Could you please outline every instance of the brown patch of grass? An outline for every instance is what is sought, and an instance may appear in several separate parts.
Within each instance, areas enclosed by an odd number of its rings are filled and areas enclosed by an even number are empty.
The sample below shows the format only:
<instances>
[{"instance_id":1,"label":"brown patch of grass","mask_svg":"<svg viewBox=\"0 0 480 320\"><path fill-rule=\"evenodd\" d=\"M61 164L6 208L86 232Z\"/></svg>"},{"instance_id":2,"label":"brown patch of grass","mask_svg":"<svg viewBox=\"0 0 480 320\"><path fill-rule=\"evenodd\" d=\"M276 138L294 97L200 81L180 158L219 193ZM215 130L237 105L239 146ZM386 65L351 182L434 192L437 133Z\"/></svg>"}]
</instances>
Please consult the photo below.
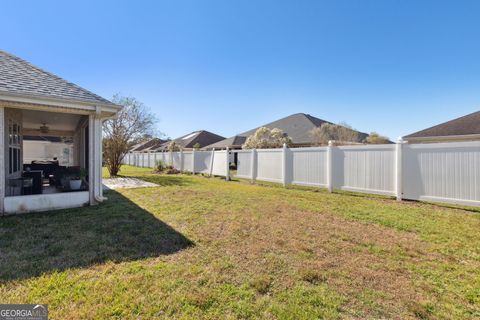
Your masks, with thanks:
<instances>
[{"instance_id":1,"label":"brown patch of grass","mask_svg":"<svg viewBox=\"0 0 480 320\"><path fill-rule=\"evenodd\" d=\"M270 276L264 275L257 275L259 276L254 276L250 283L251 287L255 289L258 293L263 294L267 294L269 291L272 284L272 280Z\"/></svg>"},{"instance_id":2,"label":"brown patch of grass","mask_svg":"<svg viewBox=\"0 0 480 320\"><path fill-rule=\"evenodd\" d=\"M314 285L316 285L327 281L328 277L324 274L316 270L315 270L308 269L303 271L301 276L302 280Z\"/></svg>"}]
</instances>

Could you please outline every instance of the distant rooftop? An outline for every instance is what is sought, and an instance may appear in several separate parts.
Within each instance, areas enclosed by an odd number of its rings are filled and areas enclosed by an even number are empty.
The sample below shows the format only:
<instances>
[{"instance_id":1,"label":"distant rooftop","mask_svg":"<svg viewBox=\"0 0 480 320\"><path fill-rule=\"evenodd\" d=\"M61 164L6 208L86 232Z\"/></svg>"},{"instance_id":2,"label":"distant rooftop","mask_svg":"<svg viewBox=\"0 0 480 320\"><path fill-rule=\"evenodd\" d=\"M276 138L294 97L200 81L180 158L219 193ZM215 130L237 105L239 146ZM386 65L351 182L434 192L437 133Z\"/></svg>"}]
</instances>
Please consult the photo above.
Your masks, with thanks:
<instances>
[{"instance_id":1,"label":"distant rooftop","mask_svg":"<svg viewBox=\"0 0 480 320\"><path fill-rule=\"evenodd\" d=\"M244 144L248 136L254 134L257 129L261 127L266 127L270 129L276 128L280 129L290 137L293 144L302 145L308 145L314 142L311 133L313 129L318 127L325 123L331 123L331 122L317 118L305 113L297 113L255 128L208 146L206 148L210 149L213 148L239 147ZM369 134L359 132L360 139L362 140L366 138Z\"/></svg>"},{"instance_id":2,"label":"distant rooftop","mask_svg":"<svg viewBox=\"0 0 480 320\"><path fill-rule=\"evenodd\" d=\"M413 133L403 137L404 139L408 140L408 138L417 138L440 137L454 136L471 135L480 134L480 111L472 113L446 122L445 122L423 130Z\"/></svg>"},{"instance_id":3,"label":"distant rooftop","mask_svg":"<svg viewBox=\"0 0 480 320\"><path fill-rule=\"evenodd\" d=\"M226 138L221 136L205 130L198 130L200 131L195 131L180 137L172 140L172 141L176 143L179 147L189 149L194 148L194 146L198 144L201 148L211 144L225 139ZM155 150L168 150L168 146L172 142L170 141L163 144Z\"/></svg>"}]
</instances>

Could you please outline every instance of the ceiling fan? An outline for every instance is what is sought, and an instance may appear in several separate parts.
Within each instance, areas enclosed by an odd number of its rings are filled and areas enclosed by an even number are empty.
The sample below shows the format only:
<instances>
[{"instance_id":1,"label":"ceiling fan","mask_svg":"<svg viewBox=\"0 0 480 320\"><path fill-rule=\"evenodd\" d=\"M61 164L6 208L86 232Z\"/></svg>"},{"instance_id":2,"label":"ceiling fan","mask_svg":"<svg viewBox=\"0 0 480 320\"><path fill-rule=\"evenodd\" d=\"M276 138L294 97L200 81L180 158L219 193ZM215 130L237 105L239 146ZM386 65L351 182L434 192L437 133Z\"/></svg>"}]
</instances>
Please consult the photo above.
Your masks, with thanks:
<instances>
[{"instance_id":1,"label":"ceiling fan","mask_svg":"<svg viewBox=\"0 0 480 320\"><path fill-rule=\"evenodd\" d=\"M42 123L42 127L41 125L39 129L41 133L48 133L49 131L49 127L45 124L47 123Z\"/></svg>"}]
</instances>

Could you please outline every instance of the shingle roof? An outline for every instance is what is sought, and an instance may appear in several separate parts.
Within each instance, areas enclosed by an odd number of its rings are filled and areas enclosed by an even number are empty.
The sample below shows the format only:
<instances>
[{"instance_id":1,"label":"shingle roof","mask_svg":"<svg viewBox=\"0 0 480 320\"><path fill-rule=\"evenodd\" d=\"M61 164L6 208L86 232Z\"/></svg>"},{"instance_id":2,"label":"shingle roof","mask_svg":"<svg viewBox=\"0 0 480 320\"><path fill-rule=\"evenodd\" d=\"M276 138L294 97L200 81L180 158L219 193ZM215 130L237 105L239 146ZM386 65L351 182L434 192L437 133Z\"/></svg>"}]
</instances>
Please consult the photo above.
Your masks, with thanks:
<instances>
[{"instance_id":1,"label":"shingle roof","mask_svg":"<svg viewBox=\"0 0 480 320\"><path fill-rule=\"evenodd\" d=\"M413 138L441 137L446 136L458 136L465 135L480 134L480 111L478 111L473 113L454 119L426 129L413 133L403 137L404 139Z\"/></svg>"},{"instance_id":2,"label":"shingle roof","mask_svg":"<svg viewBox=\"0 0 480 320\"><path fill-rule=\"evenodd\" d=\"M0 50L0 95L2 92L32 97L40 97L75 101L89 103L116 106L115 104L93 93L42 69L33 65L26 61L4 51Z\"/></svg>"},{"instance_id":3,"label":"shingle roof","mask_svg":"<svg viewBox=\"0 0 480 320\"><path fill-rule=\"evenodd\" d=\"M165 140L157 138L153 138L153 139L137 144L130 149L130 151L142 151L153 150L159 147L163 144L167 142L167 140Z\"/></svg>"},{"instance_id":4,"label":"shingle roof","mask_svg":"<svg viewBox=\"0 0 480 320\"><path fill-rule=\"evenodd\" d=\"M303 145L308 145L314 143L313 138L311 134L311 130L325 123L330 123L330 122L314 117L308 114L301 113L297 113L264 125L260 127L266 127L270 129L276 128L280 129L292 139L292 144ZM247 137L255 133L258 127L245 132L208 146L205 148L216 148L237 147L243 145ZM366 133L359 132L359 137L361 141L368 136Z\"/></svg>"},{"instance_id":5,"label":"shingle roof","mask_svg":"<svg viewBox=\"0 0 480 320\"><path fill-rule=\"evenodd\" d=\"M192 148L198 143L200 146L200 148L225 139L226 138L221 136L205 130L201 130L190 133L178 138L173 140L179 147L184 148ZM159 148L156 150L167 150L170 142L166 142Z\"/></svg>"}]
</instances>

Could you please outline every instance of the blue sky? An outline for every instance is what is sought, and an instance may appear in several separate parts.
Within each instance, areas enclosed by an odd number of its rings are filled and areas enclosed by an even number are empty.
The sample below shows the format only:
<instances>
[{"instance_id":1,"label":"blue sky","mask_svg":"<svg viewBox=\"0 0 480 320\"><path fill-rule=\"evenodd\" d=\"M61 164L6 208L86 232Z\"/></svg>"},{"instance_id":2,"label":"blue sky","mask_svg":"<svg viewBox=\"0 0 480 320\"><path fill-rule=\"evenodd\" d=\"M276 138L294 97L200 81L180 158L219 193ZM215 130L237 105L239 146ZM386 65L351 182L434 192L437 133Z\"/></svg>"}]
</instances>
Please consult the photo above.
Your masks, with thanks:
<instances>
[{"instance_id":1,"label":"blue sky","mask_svg":"<svg viewBox=\"0 0 480 320\"><path fill-rule=\"evenodd\" d=\"M304 112L332 122L344 121L363 132L378 131L392 139L480 109L480 1L415 1L401 0L300 1L264 0L222 1L197 0L185 1L12 1L3 1L0 13L0 48L23 58L107 98L118 92L141 100L158 115L158 129L173 138L195 130L206 129L227 137L293 113Z\"/></svg>"}]
</instances>

